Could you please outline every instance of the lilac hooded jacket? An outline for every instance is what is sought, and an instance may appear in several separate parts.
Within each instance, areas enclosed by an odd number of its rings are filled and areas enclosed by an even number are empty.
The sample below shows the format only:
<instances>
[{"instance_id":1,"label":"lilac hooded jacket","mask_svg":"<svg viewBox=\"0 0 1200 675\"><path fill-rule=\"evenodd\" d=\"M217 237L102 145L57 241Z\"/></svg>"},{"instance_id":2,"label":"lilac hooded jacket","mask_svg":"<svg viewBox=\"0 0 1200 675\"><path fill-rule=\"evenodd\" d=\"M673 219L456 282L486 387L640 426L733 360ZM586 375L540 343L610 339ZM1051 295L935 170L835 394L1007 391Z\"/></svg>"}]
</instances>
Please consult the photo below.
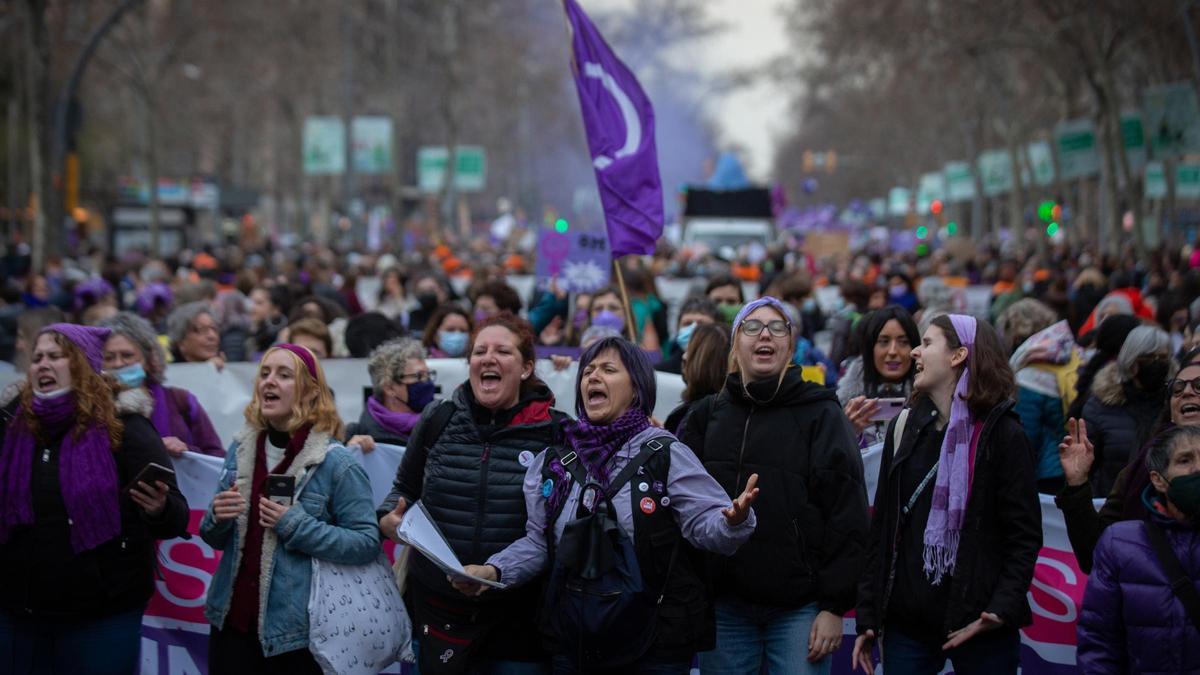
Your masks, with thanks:
<instances>
[{"instance_id":1,"label":"lilac hooded jacket","mask_svg":"<svg viewBox=\"0 0 1200 675\"><path fill-rule=\"evenodd\" d=\"M1152 550L1143 521L1122 521L1109 526L1101 537L1094 554L1094 566L1085 593L1078 623L1077 662L1080 672L1087 674L1112 673L1200 673L1200 631L1189 618L1182 603L1173 593L1163 568ZM1185 572L1200 592L1200 530L1152 515L1166 529L1168 539Z\"/></svg>"}]
</instances>

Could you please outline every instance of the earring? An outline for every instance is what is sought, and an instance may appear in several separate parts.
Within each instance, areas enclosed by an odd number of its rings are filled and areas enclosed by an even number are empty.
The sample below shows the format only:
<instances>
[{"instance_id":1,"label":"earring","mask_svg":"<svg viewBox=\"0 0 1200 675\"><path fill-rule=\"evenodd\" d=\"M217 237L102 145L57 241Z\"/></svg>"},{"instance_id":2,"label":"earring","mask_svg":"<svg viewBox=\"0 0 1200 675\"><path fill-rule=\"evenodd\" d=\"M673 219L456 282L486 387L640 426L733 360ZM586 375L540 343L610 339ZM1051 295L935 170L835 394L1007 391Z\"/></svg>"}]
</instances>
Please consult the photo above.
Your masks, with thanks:
<instances>
[{"instance_id":1,"label":"earring","mask_svg":"<svg viewBox=\"0 0 1200 675\"><path fill-rule=\"evenodd\" d=\"M522 380L527 380L528 378L528 374L523 374L521 377Z\"/></svg>"}]
</instances>

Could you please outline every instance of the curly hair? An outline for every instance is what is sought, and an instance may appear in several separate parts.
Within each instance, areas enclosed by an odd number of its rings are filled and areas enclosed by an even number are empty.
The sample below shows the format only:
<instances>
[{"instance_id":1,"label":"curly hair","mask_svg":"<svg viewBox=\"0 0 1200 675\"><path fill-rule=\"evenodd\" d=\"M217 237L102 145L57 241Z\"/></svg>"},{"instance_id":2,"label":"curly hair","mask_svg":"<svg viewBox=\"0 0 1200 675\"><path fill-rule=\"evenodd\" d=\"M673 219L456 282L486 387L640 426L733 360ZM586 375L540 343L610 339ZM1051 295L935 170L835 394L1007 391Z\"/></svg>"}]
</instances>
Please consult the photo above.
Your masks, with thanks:
<instances>
[{"instance_id":1,"label":"curly hair","mask_svg":"<svg viewBox=\"0 0 1200 675\"><path fill-rule=\"evenodd\" d=\"M123 424L117 414L115 402L120 387L113 378L93 370L82 350L69 340L56 332L47 332L68 358L72 387L76 400L77 413L72 431L75 438L79 438L85 430L94 423L105 429L114 452L120 448L123 432ZM38 419L33 410L33 381L27 378L27 386L23 387L19 397L19 405L27 427L35 437L39 436Z\"/></svg>"},{"instance_id":2,"label":"curly hair","mask_svg":"<svg viewBox=\"0 0 1200 675\"><path fill-rule=\"evenodd\" d=\"M165 352L151 324L143 318L131 312L125 311L103 320L99 325L113 330L111 336L121 336L126 338L142 351L147 380L153 383L162 383L165 370Z\"/></svg>"},{"instance_id":3,"label":"curly hair","mask_svg":"<svg viewBox=\"0 0 1200 675\"><path fill-rule=\"evenodd\" d=\"M333 398L332 392L326 381L319 359L312 355L316 377L310 375L305 365L296 354L280 347L273 347L264 353L257 368L260 374L265 361L276 352L286 353L291 360L293 370L296 374L295 395L290 415L284 431L292 432L305 423L312 423L312 431L328 433L337 439L344 435L344 427ZM261 431L270 427L267 421L262 415L256 376L251 399L244 412L245 420L251 428Z\"/></svg>"},{"instance_id":4,"label":"curly hair","mask_svg":"<svg viewBox=\"0 0 1200 675\"><path fill-rule=\"evenodd\" d=\"M424 346L415 338L396 338L381 344L371 352L368 362L368 372L372 383L373 394L381 400L384 387L389 384L400 384L409 359L423 360L425 356Z\"/></svg>"}]
</instances>

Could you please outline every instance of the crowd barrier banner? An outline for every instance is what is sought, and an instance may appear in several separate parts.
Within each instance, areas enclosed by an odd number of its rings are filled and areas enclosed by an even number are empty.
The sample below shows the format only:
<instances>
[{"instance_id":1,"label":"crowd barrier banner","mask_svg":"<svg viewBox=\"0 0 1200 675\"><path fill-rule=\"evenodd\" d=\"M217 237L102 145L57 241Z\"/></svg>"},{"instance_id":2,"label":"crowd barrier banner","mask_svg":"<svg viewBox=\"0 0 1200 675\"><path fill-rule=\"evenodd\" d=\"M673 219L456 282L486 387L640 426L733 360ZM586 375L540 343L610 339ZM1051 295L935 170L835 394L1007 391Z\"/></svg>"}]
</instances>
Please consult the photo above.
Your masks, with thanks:
<instances>
[{"instance_id":1,"label":"crowd barrier banner","mask_svg":"<svg viewBox=\"0 0 1200 675\"><path fill-rule=\"evenodd\" d=\"M207 672L207 639L209 626L203 615L205 596L220 555L196 536L159 543L160 577L142 625L142 675L202 675ZM1022 672L1055 675L1075 672L1075 624L1087 577L1079 569L1067 539L1062 516L1050 497L1041 496L1045 544L1039 556L1029 595L1035 622L1022 631ZM187 453L174 461L180 488L192 509L189 531L195 535L221 475L222 459ZM389 491L404 453L403 447L379 444L370 454L351 449L368 470L374 500L380 503ZM833 673L848 673L855 632L852 616L844 622L846 635L841 648L834 658ZM881 443L866 450L863 457L866 472L868 499L873 499L882 451ZM400 672L396 665L389 672Z\"/></svg>"},{"instance_id":2,"label":"crowd barrier banner","mask_svg":"<svg viewBox=\"0 0 1200 675\"><path fill-rule=\"evenodd\" d=\"M257 363L228 363L220 373L208 363L169 364L165 377L166 385L184 388L194 394L209 416L220 438L227 446L244 425L244 409L250 401L256 376ZM333 390L339 413L346 424L358 421L364 407L370 384L366 359L326 359L322 364L329 386ZM534 370L554 392L556 409L575 416L575 383L577 363L561 371L555 370L550 360L537 360ZM437 383L441 397L448 397L469 377L465 359L428 359L428 367L437 372ZM681 401L684 385L679 375L658 372L657 377L657 400L653 416L663 421Z\"/></svg>"}]
</instances>

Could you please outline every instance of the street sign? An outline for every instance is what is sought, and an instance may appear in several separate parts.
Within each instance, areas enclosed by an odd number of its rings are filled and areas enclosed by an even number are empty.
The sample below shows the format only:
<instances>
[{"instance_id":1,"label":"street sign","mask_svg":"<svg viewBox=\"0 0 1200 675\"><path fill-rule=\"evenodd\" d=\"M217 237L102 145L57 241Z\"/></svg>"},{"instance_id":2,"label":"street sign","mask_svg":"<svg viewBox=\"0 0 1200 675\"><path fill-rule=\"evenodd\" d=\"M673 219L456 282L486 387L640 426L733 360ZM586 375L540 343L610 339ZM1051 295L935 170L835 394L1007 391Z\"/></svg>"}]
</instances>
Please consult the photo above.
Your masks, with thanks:
<instances>
[{"instance_id":1,"label":"street sign","mask_svg":"<svg viewBox=\"0 0 1200 675\"><path fill-rule=\"evenodd\" d=\"M1095 126L1090 119L1076 119L1061 122L1056 126L1055 133L1056 143L1063 179L1070 180L1098 174L1100 170L1100 158L1096 141Z\"/></svg>"},{"instance_id":2,"label":"street sign","mask_svg":"<svg viewBox=\"0 0 1200 675\"><path fill-rule=\"evenodd\" d=\"M1159 158L1200 151L1200 109L1195 88L1187 81L1145 88L1142 93L1145 129L1150 138L1154 157Z\"/></svg>"},{"instance_id":3,"label":"street sign","mask_svg":"<svg viewBox=\"0 0 1200 675\"><path fill-rule=\"evenodd\" d=\"M928 212L933 201L945 201L945 179L942 172L933 172L922 175L918 188L916 209L918 213L923 214Z\"/></svg>"},{"instance_id":4,"label":"street sign","mask_svg":"<svg viewBox=\"0 0 1200 675\"><path fill-rule=\"evenodd\" d=\"M345 171L345 130L343 120L339 117L309 116L305 121L303 140L303 164L304 172L309 175L339 175Z\"/></svg>"},{"instance_id":5,"label":"street sign","mask_svg":"<svg viewBox=\"0 0 1200 675\"><path fill-rule=\"evenodd\" d=\"M1131 172L1140 171L1145 164L1147 156L1144 126L1140 113L1134 112L1128 112L1121 115L1120 127L1123 143Z\"/></svg>"},{"instance_id":6,"label":"street sign","mask_svg":"<svg viewBox=\"0 0 1200 675\"><path fill-rule=\"evenodd\" d=\"M484 148L477 146L469 146L459 145L456 152L455 190L462 191L482 191L486 184L486 156ZM419 149L417 158L418 186L422 192L435 193L441 190L448 161L448 152L446 146L424 146Z\"/></svg>"},{"instance_id":7,"label":"street sign","mask_svg":"<svg viewBox=\"0 0 1200 675\"><path fill-rule=\"evenodd\" d=\"M363 174L383 174L392 172L392 119L381 116L362 116L353 118L352 125L353 160L355 172Z\"/></svg>"},{"instance_id":8,"label":"street sign","mask_svg":"<svg viewBox=\"0 0 1200 675\"><path fill-rule=\"evenodd\" d=\"M895 216L903 216L909 213L910 206L910 198L911 192L909 189L901 187L894 187L889 191L888 202L888 215Z\"/></svg>"},{"instance_id":9,"label":"street sign","mask_svg":"<svg viewBox=\"0 0 1200 675\"><path fill-rule=\"evenodd\" d=\"M1149 161L1145 167L1145 180L1144 195L1146 199L1161 199L1165 198L1167 194L1167 190L1164 167L1162 161Z\"/></svg>"},{"instance_id":10,"label":"street sign","mask_svg":"<svg viewBox=\"0 0 1200 675\"><path fill-rule=\"evenodd\" d=\"M1013 188L1013 170L1010 153L1006 150L990 150L982 153L977 160L985 196L991 197L1009 193Z\"/></svg>"},{"instance_id":11,"label":"street sign","mask_svg":"<svg viewBox=\"0 0 1200 675\"><path fill-rule=\"evenodd\" d=\"M946 163L943 171L945 178L947 201L954 202L968 201L975 198L975 182L970 163L962 161Z\"/></svg>"},{"instance_id":12,"label":"street sign","mask_svg":"<svg viewBox=\"0 0 1200 675\"><path fill-rule=\"evenodd\" d=\"M1047 186L1054 182L1054 170L1052 153L1049 143L1042 141L1031 142L1027 147L1028 159L1033 171L1032 182L1039 186ZM1028 177L1023 173L1023 179L1028 183Z\"/></svg>"},{"instance_id":13,"label":"street sign","mask_svg":"<svg viewBox=\"0 0 1200 675\"><path fill-rule=\"evenodd\" d=\"M1200 164L1179 164L1176 169L1175 194L1177 199L1195 200L1200 199Z\"/></svg>"},{"instance_id":14,"label":"street sign","mask_svg":"<svg viewBox=\"0 0 1200 675\"><path fill-rule=\"evenodd\" d=\"M611 256L606 232L602 230L592 231L571 229L566 220L559 219L555 223L542 225L540 229L535 273L540 286L547 289L552 280L557 280L559 289L571 292L593 292L607 286L610 278Z\"/></svg>"}]
</instances>

